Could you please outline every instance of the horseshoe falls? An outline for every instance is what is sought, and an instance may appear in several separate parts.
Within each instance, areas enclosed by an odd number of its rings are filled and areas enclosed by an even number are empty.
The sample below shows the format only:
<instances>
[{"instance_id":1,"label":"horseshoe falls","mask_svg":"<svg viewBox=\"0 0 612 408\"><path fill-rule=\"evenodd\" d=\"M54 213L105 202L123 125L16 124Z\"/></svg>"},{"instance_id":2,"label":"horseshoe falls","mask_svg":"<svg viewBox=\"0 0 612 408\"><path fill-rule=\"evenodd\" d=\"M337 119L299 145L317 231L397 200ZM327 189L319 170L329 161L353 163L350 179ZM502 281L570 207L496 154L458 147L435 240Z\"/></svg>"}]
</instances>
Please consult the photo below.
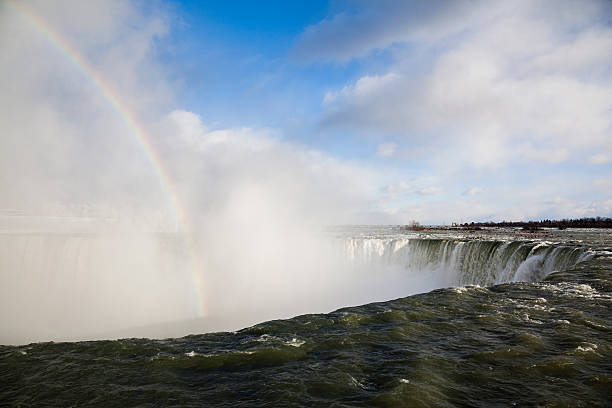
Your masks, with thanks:
<instances>
[{"instance_id":1,"label":"horseshoe falls","mask_svg":"<svg viewBox=\"0 0 612 408\"><path fill-rule=\"evenodd\" d=\"M266 298L247 302L250 309L263 309L266 302L285 310L276 311L283 317L231 331L208 330L204 319L191 321L190 336L161 339L129 335L118 339L97 338L89 341L29 343L12 341L0 347L0 400L11 406L259 406L449 406L608 406L610 401L612 274L611 232L606 230L550 230L532 235L515 230L489 230L476 234L460 231L405 232L393 227L338 227L320 236L337 270L313 271L309 281L285 271L288 280L297 280L309 311L291 318L291 303ZM90 234L0 234L2 271L21 277L20 285L2 289L2 320L22 316L20 328L61 327L95 326L95 319L74 320L77 311L119 320L125 325L154 320L161 314L166 321L192 309L185 243L171 234L102 235ZM58 309L52 315L26 306L37 299L48 308ZM273 298L281 274L260 284L276 288L266 293ZM121 290L127 288L140 287L140 295ZM332 306L338 310L318 313L320 308ZM108 298L101 306L90 299ZM52 272L42 280L40 270ZM299 296L292 293L289 298L297 303ZM130 295L138 300L129 308ZM259 290L255 280L250 290Z\"/></svg>"},{"instance_id":2,"label":"horseshoe falls","mask_svg":"<svg viewBox=\"0 0 612 408\"><path fill-rule=\"evenodd\" d=\"M556 245L544 242L530 241L510 241L460 240L436 238L395 238L391 239L371 238L350 238L343 242L345 256L354 264L369 265L372 269L381 268L395 268L411 273L424 273L441 274L448 286L478 285L485 286L516 281L535 282L544 278L553 271L565 270L577 263L587 259L591 256L588 249L580 246Z\"/></svg>"},{"instance_id":3,"label":"horseshoe falls","mask_svg":"<svg viewBox=\"0 0 612 408\"><path fill-rule=\"evenodd\" d=\"M106 338L109 330L180 319L193 314L195 308L193 302L187 250L181 239L172 235L160 233L22 232L0 233L0 269L3 273L0 291L0 318L6 330L0 336L0 342L15 342Z\"/></svg>"}]
</instances>

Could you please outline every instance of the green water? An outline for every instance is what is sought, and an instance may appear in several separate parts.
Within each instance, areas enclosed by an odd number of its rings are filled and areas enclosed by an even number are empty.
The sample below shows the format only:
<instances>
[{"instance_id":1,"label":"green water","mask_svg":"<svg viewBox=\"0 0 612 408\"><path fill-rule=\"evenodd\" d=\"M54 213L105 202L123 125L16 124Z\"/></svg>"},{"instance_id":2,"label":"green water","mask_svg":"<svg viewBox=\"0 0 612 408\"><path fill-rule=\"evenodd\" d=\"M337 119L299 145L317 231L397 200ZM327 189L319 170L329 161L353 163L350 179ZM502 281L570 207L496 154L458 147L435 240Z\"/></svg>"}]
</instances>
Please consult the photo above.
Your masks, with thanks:
<instances>
[{"instance_id":1,"label":"green water","mask_svg":"<svg viewBox=\"0 0 612 408\"><path fill-rule=\"evenodd\" d=\"M165 340L137 339L66 343L40 343L23 346L0 346L0 405L20 407L171 407L271 407L497 407L520 406L564 407L606 407L612 405L612 259L603 253L562 272L556 272L537 283L507 283L496 286L441 289L395 300L342 309L328 314L305 315L285 320L270 321L236 332L212 333Z\"/></svg>"}]
</instances>

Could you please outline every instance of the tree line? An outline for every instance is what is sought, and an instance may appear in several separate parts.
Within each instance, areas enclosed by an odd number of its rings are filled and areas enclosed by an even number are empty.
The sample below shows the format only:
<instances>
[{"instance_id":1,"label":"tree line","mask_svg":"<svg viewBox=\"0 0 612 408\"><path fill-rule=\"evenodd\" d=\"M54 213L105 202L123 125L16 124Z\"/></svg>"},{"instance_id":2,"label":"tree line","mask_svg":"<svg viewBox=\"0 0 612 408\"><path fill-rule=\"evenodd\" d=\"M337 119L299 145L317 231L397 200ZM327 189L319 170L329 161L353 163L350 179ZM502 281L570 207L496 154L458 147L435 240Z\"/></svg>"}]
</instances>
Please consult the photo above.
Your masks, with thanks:
<instances>
[{"instance_id":1,"label":"tree line","mask_svg":"<svg viewBox=\"0 0 612 408\"><path fill-rule=\"evenodd\" d=\"M556 228L560 229L571 228L612 228L612 218L606 217L591 217L588 218L553 220L548 219L537 221L519 221L483 222L474 223L474 222L461 224L462 226L467 228L476 227L517 227L529 230L544 228Z\"/></svg>"}]
</instances>

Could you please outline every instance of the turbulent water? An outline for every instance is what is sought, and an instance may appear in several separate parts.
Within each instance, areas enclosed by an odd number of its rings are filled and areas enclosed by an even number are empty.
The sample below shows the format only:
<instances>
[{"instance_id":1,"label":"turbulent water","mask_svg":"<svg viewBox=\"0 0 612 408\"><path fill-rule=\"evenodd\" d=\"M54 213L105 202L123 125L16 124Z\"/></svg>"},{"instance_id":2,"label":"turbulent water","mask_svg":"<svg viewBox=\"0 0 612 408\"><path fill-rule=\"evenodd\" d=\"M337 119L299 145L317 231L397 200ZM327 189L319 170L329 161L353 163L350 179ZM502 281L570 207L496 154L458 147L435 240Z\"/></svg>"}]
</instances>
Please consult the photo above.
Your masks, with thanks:
<instances>
[{"instance_id":1,"label":"turbulent water","mask_svg":"<svg viewBox=\"0 0 612 408\"><path fill-rule=\"evenodd\" d=\"M239 331L202 334L167 340L137 339L0 346L0 406L224 406L320 406L443 407L466 406L495 407L517 406L586 407L612 405L612 243L610 231L589 230L549 231L534 236L513 231L464 233L449 231L406 233L393 228L348 227L332 231L334 251L352 265L356 281L371 273L386 277L411 276L439 289L393 300L345 308L326 314L310 314L262 323ZM397 287L396 292L413 293L415 288Z\"/></svg>"}]
</instances>

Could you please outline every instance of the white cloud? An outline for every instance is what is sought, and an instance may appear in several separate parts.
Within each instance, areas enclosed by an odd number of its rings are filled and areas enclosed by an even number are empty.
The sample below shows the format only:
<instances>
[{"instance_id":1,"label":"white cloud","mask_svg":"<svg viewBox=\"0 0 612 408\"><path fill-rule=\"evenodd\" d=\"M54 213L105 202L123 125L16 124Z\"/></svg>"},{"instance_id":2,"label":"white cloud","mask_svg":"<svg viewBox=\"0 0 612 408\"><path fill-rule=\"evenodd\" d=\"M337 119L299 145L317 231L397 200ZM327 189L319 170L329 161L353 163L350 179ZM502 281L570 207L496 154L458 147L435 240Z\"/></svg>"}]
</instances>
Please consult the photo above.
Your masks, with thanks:
<instances>
[{"instance_id":1,"label":"white cloud","mask_svg":"<svg viewBox=\"0 0 612 408\"><path fill-rule=\"evenodd\" d=\"M530 1L498 2L479 1L425 4L409 1L387 2L382 6L364 2L346 12L332 16L307 29L300 39L295 52L304 60L343 62L356 59L370 68L359 79L326 93L321 124L328 129L345 128L378 138L383 134L390 135L396 143L406 147L401 153L406 159L406 167L417 173L433 175L437 180L414 182L403 189L400 183L389 182L380 203L381 211L395 219L416 219L427 223L443 221L448 214L465 219L513 219L567 217L610 214L599 187L607 178L603 166L580 169L585 164L609 163L612 147L612 29L609 24L612 9L607 1L583 1ZM420 204L418 196L430 191L427 186L444 188L444 200L430 197L427 204ZM471 199L463 201L449 202L457 190ZM540 201L543 195L557 198L546 202ZM549 179L544 186L540 179L545 173ZM472 179L480 187L469 187ZM487 200L480 199L485 189Z\"/></svg>"},{"instance_id":2,"label":"white cloud","mask_svg":"<svg viewBox=\"0 0 612 408\"><path fill-rule=\"evenodd\" d=\"M612 178L600 178L592 181L593 186L597 187L598 188L604 188L610 190L612 189Z\"/></svg>"},{"instance_id":3,"label":"white cloud","mask_svg":"<svg viewBox=\"0 0 612 408\"><path fill-rule=\"evenodd\" d=\"M570 155L568 149L564 148L561 148L553 150L537 150L529 148L524 151L524 157L535 161L539 161L549 163L560 163L568 159Z\"/></svg>"},{"instance_id":4,"label":"white cloud","mask_svg":"<svg viewBox=\"0 0 612 408\"><path fill-rule=\"evenodd\" d=\"M411 183L405 181L401 181L401 182L389 184L384 186L381 191L386 199L390 200L394 200L404 195L409 194L414 192L415 190Z\"/></svg>"},{"instance_id":5,"label":"white cloud","mask_svg":"<svg viewBox=\"0 0 612 408\"><path fill-rule=\"evenodd\" d=\"M423 195L436 195L440 194L445 190L441 187L437 186L428 186L430 187L425 187L418 190L418 194Z\"/></svg>"},{"instance_id":6,"label":"white cloud","mask_svg":"<svg viewBox=\"0 0 612 408\"><path fill-rule=\"evenodd\" d=\"M597 154L590 156L587 161L587 163L592 164L602 164L610 162L610 157L605 154Z\"/></svg>"},{"instance_id":7,"label":"white cloud","mask_svg":"<svg viewBox=\"0 0 612 408\"><path fill-rule=\"evenodd\" d=\"M502 168L524 160L545 163L560 163L604 149L611 149L612 74L610 70L612 50L612 29L600 19L610 10L608 4L601 2L565 3L561 6L556 3L519 1L510 3L496 2L456 3L453 16L433 6L424 11L411 2L395 2L390 12L362 11L363 17L384 33L384 40L372 40L376 47L388 47L396 56L395 63L382 74L369 74L335 92L331 90L326 98L324 125L366 129L373 133L388 132L404 137L406 143L429 146L431 152L425 159L444 169L470 166L481 168ZM334 23L334 19L323 22L306 33L305 38L313 38L315 30L321 37L330 29L341 30L337 41L343 50L353 50L342 38L360 29ZM451 19L445 33L454 35L452 40L445 36L416 34L423 27L436 27L441 19ZM399 11L421 16L420 22L396 20L391 14ZM359 51L337 51L339 59L364 56L368 46ZM415 72L413 66L420 63L432 66L423 73ZM410 42L412 54L391 45ZM458 21L466 14L481 16L468 22ZM324 44L321 56L330 51L329 44ZM378 37L367 31L356 35Z\"/></svg>"},{"instance_id":8,"label":"white cloud","mask_svg":"<svg viewBox=\"0 0 612 408\"><path fill-rule=\"evenodd\" d=\"M463 194L466 195L473 196L478 194L482 194L485 190L483 188L477 187L472 187L464 192Z\"/></svg>"},{"instance_id":9,"label":"white cloud","mask_svg":"<svg viewBox=\"0 0 612 408\"><path fill-rule=\"evenodd\" d=\"M406 223L413 219L425 224L450 224L454 222L519 220L530 220L590 217L611 214L612 208L612 199L608 197L601 200L576 200L558 196L545 201L538 200L538 194L533 192L526 194L519 192L520 198L493 203L489 200L485 200L476 198L452 200L438 200L425 203L411 203L393 206L389 202L380 206L388 216L386 223ZM513 191L505 191L505 197L509 197Z\"/></svg>"},{"instance_id":10,"label":"white cloud","mask_svg":"<svg viewBox=\"0 0 612 408\"><path fill-rule=\"evenodd\" d=\"M607 4L605 0L594 0L586 2L562 1L544 1L534 2L526 0L492 3L488 1L444 0L433 2L424 2L416 0L380 0L374 3L363 1L356 2L351 11L342 11L308 27L300 37L296 46L295 53L298 58L308 61L319 60L346 61L355 58L362 58L377 50L386 49L394 45L404 43L453 43L457 36L469 35L475 26L495 21L501 16L516 14L529 7L528 15L538 17L544 16L576 28L582 28L596 18L605 23ZM599 58L605 58L595 52L591 53L583 48L577 50L571 46L561 51L572 56L582 57L586 54ZM524 41L531 39L530 34L514 30L514 36L519 39L518 44L530 45ZM549 62L557 62L552 54Z\"/></svg>"},{"instance_id":11,"label":"white cloud","mask_svg":"<svg viewBox=\"0 0 612 408\"><path fill-rule=\"evenodd\" d=\"M378 145L376 154L377 156L386 157L390 157L394 155L397 149L397 145L398 144L386 142L388 143L383 143Z\"/></svg>"},{"instance_id":12,"label":"white cloud","mask_svg":"<svg viewBox=\"0 0 612 408\"><path fill-rule=\"evenodd\" d=\"M206 129L198 115L191 112L174 111L159 125L159 139L165 139L168 165L175 179L182 184L187 195L195 195L191 202L206 202L208 206L223 208L225 200L231 197L233 189L240 188L246 184L260 186L266 191L274 192L271 201L281 200L285 211L295 212L301 218L307 218L320 224L328 224L340 219L349 222L351 211L347 211L350 202L366 202L375 182L372 172L337 160L323 153L279 140L273 131L264 129L238 128L211 130ZM362 209L354 208L355 212Z\"/></svg>"}]
</instances>

